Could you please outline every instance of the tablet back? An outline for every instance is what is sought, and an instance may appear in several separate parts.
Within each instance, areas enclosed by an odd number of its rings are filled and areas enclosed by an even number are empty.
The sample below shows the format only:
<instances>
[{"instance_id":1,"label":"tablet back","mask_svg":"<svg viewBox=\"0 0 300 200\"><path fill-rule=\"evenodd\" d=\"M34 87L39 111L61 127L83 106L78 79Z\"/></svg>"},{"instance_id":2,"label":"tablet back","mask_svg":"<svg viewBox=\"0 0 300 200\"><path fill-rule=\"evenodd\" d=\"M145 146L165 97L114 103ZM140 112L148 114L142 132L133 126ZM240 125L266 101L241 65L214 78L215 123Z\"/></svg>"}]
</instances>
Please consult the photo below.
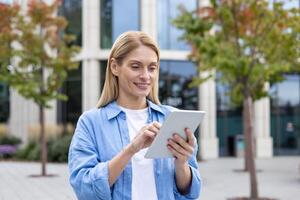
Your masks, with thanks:
<instances>
[{"instance_id":1,"label":"tablet back","mask_svg":"<svg viewBox=\"0 0 300 200\"><path fill-rule=\"evenodd\" d=\"M185 128L189 128L193 133L199 125L203 118L206 112L202 111L188 110L173 110L167 117L160 130L158 134L149 148L145 155L145 158L166 158L173 157L170 151L168 150L167 145L167 140L172 137L173 133L178 133L179 135L185 139L186 139L186 135L184 131Z\"/></svg>"}]
</instances>

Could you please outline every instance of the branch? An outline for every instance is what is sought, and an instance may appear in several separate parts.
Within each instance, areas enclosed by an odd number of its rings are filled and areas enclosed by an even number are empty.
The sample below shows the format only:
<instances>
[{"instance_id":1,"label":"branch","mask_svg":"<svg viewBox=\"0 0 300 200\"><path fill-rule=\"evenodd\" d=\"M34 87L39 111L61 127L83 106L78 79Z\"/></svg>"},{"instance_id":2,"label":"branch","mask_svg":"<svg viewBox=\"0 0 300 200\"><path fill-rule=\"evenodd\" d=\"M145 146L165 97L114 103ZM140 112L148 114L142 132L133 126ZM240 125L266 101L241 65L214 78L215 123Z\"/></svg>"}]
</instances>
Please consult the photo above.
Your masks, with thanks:
<instances>
[{"instance_id":1,"label":"branch","mask_svg":"<svg viewBox=\"0 0 300 200\"><path fill-rule=\"evenodd\" d=\"M258 30L262 21L264 15L262 12L259 16L258 21L255 27L254 32L253 38L257 38L258 39L261 38L262 41L264 41L263 39L272 29L276 22L278 17L276 17L274 19L270 25L271 26L267 26L263 32L261 32L261 35L257 33ZM254 66L257 61L256 57L255 59L256 50L255 50L257 42L254 42L254 45L250 47L251 51L251 56L249 57L253 58L250 60L252 60L249 66L249 70L248 70L247 74L249 74L251 73ZM257 1L257 0L254 2L256 5ZM276 46L278 45L277 43ZM277 16L277 14L275 15ZM273 2L274 4L274 1Z\"/></svg>"},{"instance_id":2,"label":"branch","mask_svg":"<svg viewBox=\"0 0 300 200\"><path fill-rule=\"evenodd\" d=\"M235 36L235 41L238 53L238 56L242 55L241 54L241 50L238 39L239 39L240 36L239 35L237 20L236 15L236 7L235 0L233 0L233 5L231 10L234 18L234 22Z\"/></svg>"}]
</instances>

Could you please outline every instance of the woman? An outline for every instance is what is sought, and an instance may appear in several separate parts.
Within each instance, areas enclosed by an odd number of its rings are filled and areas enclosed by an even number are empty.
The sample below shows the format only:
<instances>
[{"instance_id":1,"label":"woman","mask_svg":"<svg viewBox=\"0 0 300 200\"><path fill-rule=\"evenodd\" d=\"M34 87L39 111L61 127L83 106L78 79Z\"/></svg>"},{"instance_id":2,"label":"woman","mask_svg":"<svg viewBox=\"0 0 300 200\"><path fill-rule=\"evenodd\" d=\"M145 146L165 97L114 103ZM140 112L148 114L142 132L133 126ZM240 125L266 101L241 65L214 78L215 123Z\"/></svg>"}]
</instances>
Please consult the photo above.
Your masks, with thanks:
<instances>
[{"instance_id":1,"label":"woman","mask_svg":"<svg viewBox=\"0 0 300 200\"><path fill-rule=\"evenodd\" d=\"M96 108L82 114L79 120L70 146L69 155L70 182L79 200L107 200L111 199L116 200L122 199L147 200L198 199L202 182L197 168L196 156L197 144L192 132L188 129L185 130L188 140L186 141L176 134L168 140L168 148L175 158L161 159L148 159L144 158L146 150L150 145L158 132L163 121L173 107L161 105L158 98L159 52L157 45L149 36L142 32L130 31L122 34L115 42L111 50L107 66L106 77L102 94Z\"/></svg>"}]
</instances>

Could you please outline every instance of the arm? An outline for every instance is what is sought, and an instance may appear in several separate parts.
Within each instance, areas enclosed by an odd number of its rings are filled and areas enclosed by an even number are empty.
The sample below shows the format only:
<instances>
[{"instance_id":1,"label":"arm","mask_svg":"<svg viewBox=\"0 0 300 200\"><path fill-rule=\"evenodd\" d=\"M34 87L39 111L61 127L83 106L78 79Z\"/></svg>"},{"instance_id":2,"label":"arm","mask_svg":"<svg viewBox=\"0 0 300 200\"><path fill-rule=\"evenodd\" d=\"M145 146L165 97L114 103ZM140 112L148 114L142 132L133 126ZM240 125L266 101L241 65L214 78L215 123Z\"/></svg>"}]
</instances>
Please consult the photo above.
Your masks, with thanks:
<instances>
[{"instance_id":1,"label":"arm","mask_svg":"<svg viewBox=\"0 0 300 200\"><path fill-rule=\"evenodd\" d=\"M133 155L141 149L151 144L158 130L156 122L148 125L141 130L139 135L122 151L109 161L105 162L101 162L95 145L92 140L87 119L83 117L81 117L78 123L70 146L69 155L70 182L79 200L98 199L111 199L111 187L122 172Z\"/></svg>"},{"instance_id":2,"label":"arm","mask_svg":"<svg viewBox=\"0 0 300 200\"><path fill-rule=\"evenodd\" d=\"M102 200L107 199L107 200L111 199L111 189L108 182L108 162L99 162L100 158L95 145L91 136L92 128L88 116L84 115L80 117L80 118L77 124L76 129L71 142L69 150L68 164L70 173L70 182L75 192L78 199L81 200L99 199Z\"/></svg>"},{"instance_id":3,"label":"arm","mask_svg":"<svg viewBox=\"0 0 300 200\"><path fill-rule=\"evenodd\" d=\"M142 149L148 147L153 141L161 125L157 122L154 122L150 124L145 126L141 129L139 133L127 147L110 161L109 162L109 181L110 187L116 181L118 177L122 172L133 155Z\"/></svg>"}]
</instances>

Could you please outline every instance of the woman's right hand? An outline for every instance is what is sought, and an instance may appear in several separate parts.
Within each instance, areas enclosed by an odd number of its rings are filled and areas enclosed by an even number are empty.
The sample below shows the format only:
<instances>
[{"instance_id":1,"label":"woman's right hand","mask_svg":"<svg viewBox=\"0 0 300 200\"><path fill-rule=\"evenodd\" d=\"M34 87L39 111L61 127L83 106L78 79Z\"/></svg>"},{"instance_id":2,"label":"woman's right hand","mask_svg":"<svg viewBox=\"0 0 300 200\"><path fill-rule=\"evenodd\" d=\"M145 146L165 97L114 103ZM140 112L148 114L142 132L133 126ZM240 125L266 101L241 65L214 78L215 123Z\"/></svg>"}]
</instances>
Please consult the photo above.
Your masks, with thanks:
<instances>
[{"instance_id":1,"label":"woman's right hand","mask_svg":"<svg viewBox=\"0 0 300 200\"><path fill-rule=\"evenodd\" d=\"M132 141L130 144L130 146L133 152L136 153L142 149L150 146L157 134L161 126L161 125L159 122L155 121L151 123L146 125L143 127L141 129L134 139Z\"/></svg>"}]
</instances>

